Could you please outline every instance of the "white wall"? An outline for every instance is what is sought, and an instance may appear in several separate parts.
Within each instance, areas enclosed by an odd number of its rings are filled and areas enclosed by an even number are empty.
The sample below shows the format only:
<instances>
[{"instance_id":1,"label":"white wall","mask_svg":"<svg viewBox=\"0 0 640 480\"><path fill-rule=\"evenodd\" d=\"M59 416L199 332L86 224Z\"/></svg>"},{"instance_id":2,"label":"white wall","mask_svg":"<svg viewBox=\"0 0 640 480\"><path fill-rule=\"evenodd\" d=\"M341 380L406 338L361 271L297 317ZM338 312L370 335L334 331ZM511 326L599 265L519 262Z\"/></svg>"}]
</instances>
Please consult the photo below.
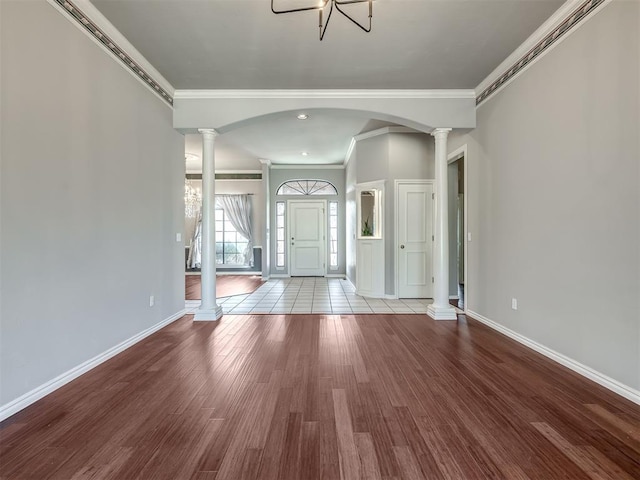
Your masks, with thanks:
<instances>
[{"instance_id":1,"label":"white wall","mask_svg":"<svg viewBox=\"0 0 640 480\"><path fill-rule=\"evenodd\" d=\"M172 129L172 110L45 1L1 1L1 163L0 344L1 406L184 309L183 244L175 241L175 234L183 231L184 145L182 136ZM155 307L149 308L149 295L155 295Z\"/></svg>"},{"instance_id":2,"label":"white wall","mask_svg":"<svg viewBox=\"0 0 640 480\"><path fill-rule=\"evenodd\" d=\"M451 137L449 150L468 144L468 219L473 241L469 244L467 291L467 308L635 389L640 388L640 144L640 3L614 1L499 93L478 108L478 127L468 134ZM511 310L512 297L518 298L518 311Z\"/></svg>"}]
</instances>

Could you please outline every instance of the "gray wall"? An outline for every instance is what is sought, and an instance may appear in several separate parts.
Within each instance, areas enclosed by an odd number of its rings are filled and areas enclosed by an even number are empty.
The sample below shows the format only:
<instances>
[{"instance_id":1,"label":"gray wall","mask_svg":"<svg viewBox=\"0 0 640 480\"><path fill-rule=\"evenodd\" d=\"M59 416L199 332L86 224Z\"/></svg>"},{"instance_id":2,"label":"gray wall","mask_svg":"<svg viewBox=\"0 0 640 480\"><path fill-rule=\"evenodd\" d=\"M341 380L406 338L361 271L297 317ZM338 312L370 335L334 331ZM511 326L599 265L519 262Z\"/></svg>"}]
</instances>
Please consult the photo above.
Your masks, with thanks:
<instances>
[{"instance_id":1,"label":"gray wall","mask_svg":"<svg viewBox=\"0 0 640 480\"><path fill-rule=\"evenodd\" d=\"M347 192L357 184L385 179L384 204L384 229L383 233L385 245L385 294L395 296L395 180L410 179L433 179L435 174L434 151L434 142L430 135L419 133L387 133L358 141L347 167ZM355 242L348 250L349 256L347 263L350 267L348 277L355 285L355 254ZM355 191L353 197L354 219L355 217ZM351 231L351 236L356 232Z\"/></svg>"},{"instance_id":2,"label":"gray wall","mask_svg":"<svg viewBox=\"0 0 640 480\"><path fill-rule=\"evenodd\" d=\"M282 275L288 274L288 267L277 269L275 265L275 247L276 233L275 206L277 201L298 200L305 198L301 196L277 196L276 191L281 184L289 180L312 179L324 180L333 184L338 192L338 196L327 196L315 195L311 198L317 200L338 201L338 270L329 270L327 265L327 275L345 275L346 267L345 222L345 170L341 168L317 168L293 168L271 168L269 176L269 188L271 193L270 208L270 220L271 232L270 236L271 268L271 274ZM287 259L286 264L289 258L288 244L285 244ZM329 244L329 238L327 229L327 249Z\"/></svg>"},{"instance_id":3,"label":"gray wall","mask_svg":"<svg viewBox=\"0 0 640 480\"><path fill-rule=\"evenodd\" d=\"M182 136L172 129L172 110L45 1L1 1L1 190L0 347L1 405L10 401L184 309L183 243L176 241L175 234L183 231L184 145ZM149 307L149 295L155 295L155 307Z\"/></svg>"},{"instance_id":4,"label":"gray wall","mask_svg":"<svg viewBox=\"0 0 640 480\"><path fill-rule=\"evenodd\" d=\"M639 24L640 2L613 2L489 101L478 108L478 127L467 135L454 136L449 143L450 151L465 143L468 147L468 193L470 242L467 287L467 308L636 389L640 387L640 52ZM511 310L511 297L518 298L519 310Z\"/></svg>"}]
</instances>

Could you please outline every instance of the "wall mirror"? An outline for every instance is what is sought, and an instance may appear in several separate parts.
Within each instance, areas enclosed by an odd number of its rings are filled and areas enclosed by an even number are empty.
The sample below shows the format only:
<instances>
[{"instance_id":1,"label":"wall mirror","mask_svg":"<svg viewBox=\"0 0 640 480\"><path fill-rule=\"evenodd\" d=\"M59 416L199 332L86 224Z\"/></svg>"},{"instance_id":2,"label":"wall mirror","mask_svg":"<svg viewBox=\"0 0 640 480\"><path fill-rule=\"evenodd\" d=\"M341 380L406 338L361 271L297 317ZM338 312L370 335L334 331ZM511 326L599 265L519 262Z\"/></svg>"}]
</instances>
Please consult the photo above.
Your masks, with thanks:
<instances>
[{"instance_id":1,"label":"wall mirror","mask_svg":"<svg viewBox=\"0 0 640 480\"><path fill-rule=\"evenodd\" d=\"M359 185L357 191L358 214L357 218L358 224L358 238L366 239L367 238L382 238L382 184L375 187L368 185Z\"/></svg>"}]
</instances>

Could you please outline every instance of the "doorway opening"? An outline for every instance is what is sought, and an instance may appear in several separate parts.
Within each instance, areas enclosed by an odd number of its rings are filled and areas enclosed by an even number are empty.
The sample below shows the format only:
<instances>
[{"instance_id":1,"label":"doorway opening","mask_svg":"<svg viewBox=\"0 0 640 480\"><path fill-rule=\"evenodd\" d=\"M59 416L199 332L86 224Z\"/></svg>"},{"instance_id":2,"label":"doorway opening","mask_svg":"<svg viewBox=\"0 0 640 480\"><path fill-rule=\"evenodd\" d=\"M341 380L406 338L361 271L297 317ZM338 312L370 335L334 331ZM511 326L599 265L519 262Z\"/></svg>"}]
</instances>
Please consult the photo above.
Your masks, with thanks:
<instances>
[{"instance_id":1,"label":"doorway opening","mask_svg":"<svg viewBox=\"0 0 640 480\"><path fill-rule=\"evenodd\" d=\"M465 290L466 270L466 233L467 217L466 146L449 154L448 165L448 194L449 242L449 293L450 303L460 309L465 310L466 299L468 294Z\"/></svg>"}]
</instances>

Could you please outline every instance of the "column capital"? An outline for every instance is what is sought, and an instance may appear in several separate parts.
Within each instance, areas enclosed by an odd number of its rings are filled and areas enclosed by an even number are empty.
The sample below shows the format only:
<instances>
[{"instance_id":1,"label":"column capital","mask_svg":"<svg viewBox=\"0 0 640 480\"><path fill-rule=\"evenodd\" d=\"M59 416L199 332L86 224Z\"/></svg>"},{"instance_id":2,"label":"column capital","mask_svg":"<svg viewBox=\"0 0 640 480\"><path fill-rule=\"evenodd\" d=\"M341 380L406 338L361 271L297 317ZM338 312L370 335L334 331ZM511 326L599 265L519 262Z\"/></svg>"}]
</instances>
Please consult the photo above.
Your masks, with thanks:
<instances>
[{"instance_id":1,"label":"column capital","mask_svg":"<svg viewBox=\"0 0 640 480\"><path fill-rule=\"evenodd\" d=\"M271 160L267 159L265 159L259 158L258 161L263 165L269 166L269 168L272 164Z\"/></svg>"},{"instance_id":2,"label":"column capital","mask_svg":"<svg viewBox=\"0 0 640 480\"><path fill-rule=\"evenodd\" d=\"M448 133L452 131L452 128L435 128L431 133L431 135L435 137L442 136L444 135L445 137L449 134Z\"/></svg>"},{"instance_id":3,"label":"column capital","mask_svg":"<svg viewBox=\"0 0 640 480\"><path fill-rule=\"evenodd\" d=\"M198 132L202 134L204 137L208 137L213 138L219 134L216 130L211 128L210 129L206 129L204 128L202 129L198 129Z\"/></svg>"}]
</instances>

